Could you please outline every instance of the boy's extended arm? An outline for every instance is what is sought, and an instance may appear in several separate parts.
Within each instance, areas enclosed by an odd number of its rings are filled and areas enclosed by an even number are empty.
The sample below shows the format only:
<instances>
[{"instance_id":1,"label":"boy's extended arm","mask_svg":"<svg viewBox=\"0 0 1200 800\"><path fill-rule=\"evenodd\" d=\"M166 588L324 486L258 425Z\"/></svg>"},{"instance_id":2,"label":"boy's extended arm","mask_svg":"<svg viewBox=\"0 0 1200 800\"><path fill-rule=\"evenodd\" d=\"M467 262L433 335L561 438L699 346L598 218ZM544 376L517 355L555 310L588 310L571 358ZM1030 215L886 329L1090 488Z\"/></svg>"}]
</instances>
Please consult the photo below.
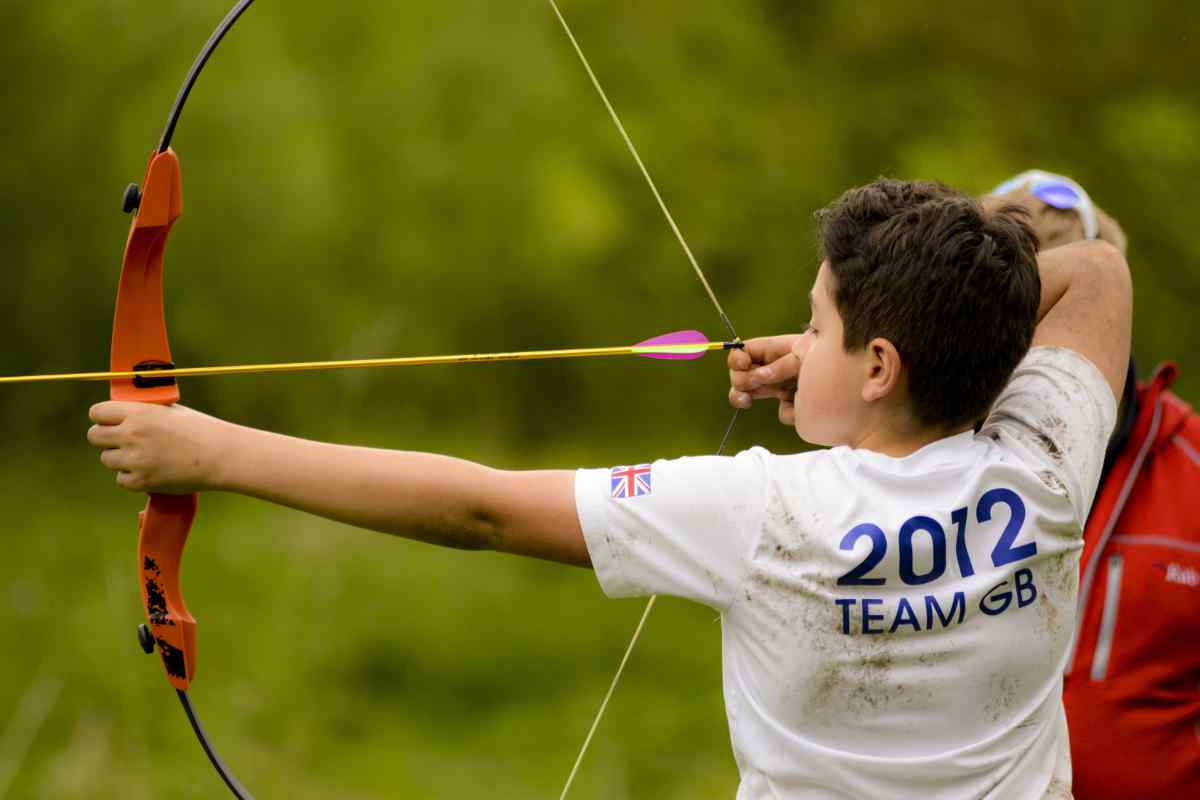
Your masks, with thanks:
<instances>
[{"instance_id":1,"label":"boy's extended arm","mask_svg":"<svg viewBox=\"0 0 1200 800\"><path fill-rule=\"evenodd\" d=\"M574 502L574 472L565 470L507 472L447 456L326 444L233 425L225 432L231 437L213 481L214 487L274 502L351 525L440 545L464 549L490 549L582 566L591 565Z\"/></svg>"},{"instance_id":2,"label":"boy's extended arm","mask_svg":"<svg viewBox=\"0 0 1200 800\"><path fill-rule=\"evenodd\" d=\"M1041 252L1038 259L1042 290L1033 346L1059 346L1075 351L1093 363L1106 378L1116 399L1122 396L1130 355L1132 287L1128 265L1117 247L1100 241L1082 241Z\"/></svg>"}]
</instances>

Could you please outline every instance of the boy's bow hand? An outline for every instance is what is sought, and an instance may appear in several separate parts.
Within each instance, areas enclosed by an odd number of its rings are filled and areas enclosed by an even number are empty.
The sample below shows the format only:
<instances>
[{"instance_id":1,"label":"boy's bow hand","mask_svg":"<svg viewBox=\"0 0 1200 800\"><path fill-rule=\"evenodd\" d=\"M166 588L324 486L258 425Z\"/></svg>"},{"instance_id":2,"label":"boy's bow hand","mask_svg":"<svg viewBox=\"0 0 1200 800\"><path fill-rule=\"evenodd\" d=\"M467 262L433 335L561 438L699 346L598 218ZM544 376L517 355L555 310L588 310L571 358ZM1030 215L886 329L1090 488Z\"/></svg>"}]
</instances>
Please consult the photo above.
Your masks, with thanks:
<instances>
[{"instance_id":1,"label":"boy's bow hand","mask_svg":"<svg viewBox=\"0 0 1200 800\"><path fill-rule=\"evenodd\" d=\"M749 409L754 400L769 398L779 400L779 422L790 426L794 424L794 400L800 360L795 350L803 334L786 334L745 340L743 349L730 350L727 360L730 376L729 403L737 409Z\"/></svg>"},{"instance_id":2,"label":"boy's bow hand","mask_svg":"<svg viewBox=\"0 0 1200 800\"><path fill-rule=\"evenodd\" d=\"M184 494L216 487L215 472L225 456L230 426L225 422L179 405L163 406L142 403L109 401L92 406L89 416L94 423L87 435L89 443L102 450L100 460L104 466L117 472L117 484L130 491L175 494Z\"/></svg>"}]
</instances>

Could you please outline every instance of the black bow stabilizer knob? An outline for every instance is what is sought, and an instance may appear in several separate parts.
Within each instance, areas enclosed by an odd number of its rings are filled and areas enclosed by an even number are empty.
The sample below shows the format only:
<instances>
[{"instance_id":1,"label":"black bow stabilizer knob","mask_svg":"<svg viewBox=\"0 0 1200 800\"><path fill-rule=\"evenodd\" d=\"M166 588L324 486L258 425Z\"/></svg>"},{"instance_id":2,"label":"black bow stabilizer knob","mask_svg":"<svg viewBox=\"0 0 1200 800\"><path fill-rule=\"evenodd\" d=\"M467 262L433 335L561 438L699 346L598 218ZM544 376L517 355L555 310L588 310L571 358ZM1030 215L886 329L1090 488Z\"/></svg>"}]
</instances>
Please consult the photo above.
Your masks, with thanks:
<instances>
[{"instance_id":1,"label":"black bow stabilizer knob","mask_svg":"<svg viewBox=\"0 0 1200 800\"><path fill-rule=\"evenodd\" d=\"M153 654L155 647L155 640L153 634L147 625L142 624L137 627L138 640L142 650L147 654Z\"/></svg>"},{"instance_id":2,"label":"black bow stabilizer knob","mask_svg":"<svg viewBox=\"0 0 1200 800\"><path fill-rule=\"evenodd\" d=\"M128 214L137 210L140 206L142 195L138 185L134 183L129 184L124 193L122 206L124 213Z\"/></svg>"}]
</instances>

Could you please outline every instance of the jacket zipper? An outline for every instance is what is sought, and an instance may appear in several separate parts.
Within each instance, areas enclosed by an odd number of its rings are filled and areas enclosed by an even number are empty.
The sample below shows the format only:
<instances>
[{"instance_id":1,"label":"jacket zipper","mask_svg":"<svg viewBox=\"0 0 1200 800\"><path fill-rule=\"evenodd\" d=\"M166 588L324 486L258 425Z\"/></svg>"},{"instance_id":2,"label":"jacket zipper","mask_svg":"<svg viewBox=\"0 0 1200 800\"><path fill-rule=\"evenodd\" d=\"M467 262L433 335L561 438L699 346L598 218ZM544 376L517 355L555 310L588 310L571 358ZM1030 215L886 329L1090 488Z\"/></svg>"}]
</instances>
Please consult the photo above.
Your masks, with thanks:
<instances>
[{"instance_id":1,"label":"jacket zipper","mask_svg":"<svg viewBox=\"0 0 1200 800\"><path fill-rule=\"evenodd\" d=\"M1108 558L1104 606L1097 643L1094 652L1091 669L1091 680L1100 682L1106 678L1111 654L1112 642L1119 610L1120 590L1123 568L1123 557L1117 553Z\"/></svg>"},{"instance_id":2,"label":"jacket zipper","mask_svg":"<svg viewBox=\"0 0 1200 800\"><path fill-rule=\"evenodd\" d=\"M1149 451L1156 440L1161 420L1162 407L1161 398L1155 399L1153 415L1145 440L1141 443L1133 464L1123 484L1092 556L1082 567L1082 574L1078 591L1076 615L1074 632L1068 650L1068 656L1064 674L1068 675L1072 673L1079 646L1079 640L1091 592L1092 584L1098 564L1118 519L1123 511L1134 484L1139 476L1142 466Z\"/></svg>"}]
</instances>

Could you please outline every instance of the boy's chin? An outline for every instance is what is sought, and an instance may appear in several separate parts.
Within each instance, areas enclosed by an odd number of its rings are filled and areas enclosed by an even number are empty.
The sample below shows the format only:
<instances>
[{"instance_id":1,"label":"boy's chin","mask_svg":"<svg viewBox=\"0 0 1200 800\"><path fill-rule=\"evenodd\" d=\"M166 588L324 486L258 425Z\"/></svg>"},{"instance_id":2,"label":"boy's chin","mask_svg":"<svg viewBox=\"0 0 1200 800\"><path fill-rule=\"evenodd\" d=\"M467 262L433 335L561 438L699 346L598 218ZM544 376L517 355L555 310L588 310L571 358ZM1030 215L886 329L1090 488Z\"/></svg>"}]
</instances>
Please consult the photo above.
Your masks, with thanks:
<instances>
[{"instance_id":1,"label":"boy's chin","mask_svg":"<svg viewBox=\"0 0 1200 800\"><path fill-rule=\"evenodd\" d=\"M832 432L808 421L797 418L794 427L797 434L804 442L814 446L833 447L846 444L842 437L835 436Z\"/></svg>"}]
</instances>

